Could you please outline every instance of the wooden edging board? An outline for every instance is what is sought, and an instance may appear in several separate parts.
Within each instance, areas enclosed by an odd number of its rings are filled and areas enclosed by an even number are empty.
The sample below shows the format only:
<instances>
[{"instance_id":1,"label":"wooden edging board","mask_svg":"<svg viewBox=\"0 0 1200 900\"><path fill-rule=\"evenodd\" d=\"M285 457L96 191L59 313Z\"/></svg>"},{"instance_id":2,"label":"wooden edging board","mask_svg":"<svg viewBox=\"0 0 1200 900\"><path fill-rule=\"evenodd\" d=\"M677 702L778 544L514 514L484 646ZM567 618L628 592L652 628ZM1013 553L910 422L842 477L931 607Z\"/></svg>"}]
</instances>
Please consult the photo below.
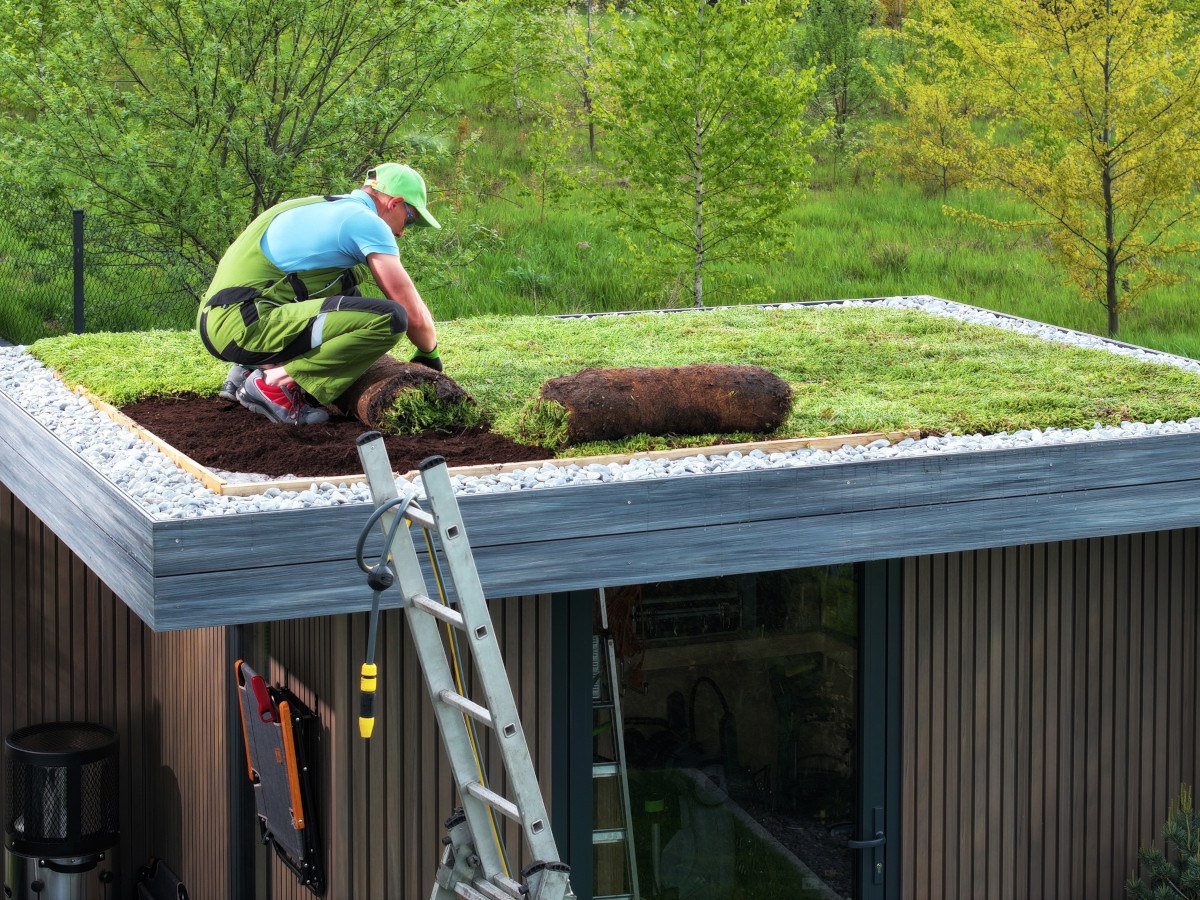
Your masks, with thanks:
<instances>
[{"instance_id":1,"label":"wooden edging board","mask_svg":"<svg viewBox=\"0 0 1200 900\"><path fill-rule=\"evenodd\" d=\"M535 460L522 462L455 467L449 468L450 474L473 477L500 474L533 467L537 468L546 463L557 466L627 463L639 459L676 459L699 455L727 454L736 451L745 453L760 449L764 453L787 452L800 449L829 450L848 446L861 446L883 439L893 442L920 436L917 430L898 431L802 438L649 451L623 455L605 455ZM315 484L352 484L366 481L362 473L334 476L319 476L251 482L231 482L189 457L102 399L82 388L76 390L111 419L155 446L181 468L191 474L216 493L229 496L252 496L273 488L283 491L303 491ZM411 480L418 475L414 470L405 474Z\"/></svg>"}]
</instances>

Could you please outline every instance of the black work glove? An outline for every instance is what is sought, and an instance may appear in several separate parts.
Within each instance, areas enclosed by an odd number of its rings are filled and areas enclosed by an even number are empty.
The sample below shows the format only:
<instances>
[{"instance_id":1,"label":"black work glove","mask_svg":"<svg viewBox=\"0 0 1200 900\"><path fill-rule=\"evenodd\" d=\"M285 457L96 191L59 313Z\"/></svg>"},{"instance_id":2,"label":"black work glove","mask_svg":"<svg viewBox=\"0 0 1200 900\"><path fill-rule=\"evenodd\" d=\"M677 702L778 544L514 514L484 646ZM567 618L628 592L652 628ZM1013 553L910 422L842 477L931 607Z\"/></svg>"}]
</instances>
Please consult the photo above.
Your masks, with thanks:
<instances>
[{"instance_id":1,"label":"black work glove","mask_svg":"<svg viewBox=\"0 0 1200 900\"><path fill-rule=\"evenodd\" d=\"M409 361L426 366L438 372L443 372L443 364L438 346L436 344L430 351L418 351Z\"/></svg>"}]
</instances>

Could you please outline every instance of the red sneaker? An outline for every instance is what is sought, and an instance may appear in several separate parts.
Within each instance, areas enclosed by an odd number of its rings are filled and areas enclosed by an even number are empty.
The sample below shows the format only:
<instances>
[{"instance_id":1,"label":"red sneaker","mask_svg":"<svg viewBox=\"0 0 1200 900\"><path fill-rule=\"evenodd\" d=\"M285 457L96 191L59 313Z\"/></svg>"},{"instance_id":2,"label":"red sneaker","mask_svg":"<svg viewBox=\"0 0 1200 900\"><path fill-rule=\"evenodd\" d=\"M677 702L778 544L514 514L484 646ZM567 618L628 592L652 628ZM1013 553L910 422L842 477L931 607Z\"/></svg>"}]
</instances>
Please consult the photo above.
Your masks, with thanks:
<instances>
[{"instance_id":1,"label":"red sneaker","mask_svg":"<svg viewBox=\"0 0 1200 900\"><path fill-rule=\"evenodd\" d=\"M236 394L238 400L244 407L280 423L294 425L322 424L329 420L328 412L304 402L302 390L296 384L288 387L268 385L261 370L254 370L246 379Z\"/></svg>"}]
</instances>

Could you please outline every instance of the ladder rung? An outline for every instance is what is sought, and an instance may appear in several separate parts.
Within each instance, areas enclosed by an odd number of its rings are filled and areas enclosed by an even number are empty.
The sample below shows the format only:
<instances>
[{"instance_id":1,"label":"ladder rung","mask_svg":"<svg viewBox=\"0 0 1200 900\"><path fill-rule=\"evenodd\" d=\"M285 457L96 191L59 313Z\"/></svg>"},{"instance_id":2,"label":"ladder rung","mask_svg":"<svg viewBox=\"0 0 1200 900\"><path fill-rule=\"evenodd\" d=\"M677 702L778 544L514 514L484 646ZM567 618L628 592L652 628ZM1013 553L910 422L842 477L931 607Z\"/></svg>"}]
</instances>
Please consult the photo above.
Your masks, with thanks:
<instances>
[{"instance_id":1,"label":"ladder rung","mask_svg":"<svg viewBox=\"0 0 1200 900\"><path fill-rule=\"evenodd\" d=\"M508 896L515 898L523 898L526 892L524 886L519 882L498 873L492 876L492 881L502 890L508 891Z\"/></svg>"},{"instance_id":2,"label":"ladder rung","mask_svg":"<svg viewBox=\"0 0 1200 900\"><path fill-rule=\"evenodd\" d=\"M519 823L521 822L521 812L515 804L491 790L476 782L466 784L466 789L475 797L491 806L509 818Z\"/></svg>"},{"instance_id":3,"label":"ladder rung","mask_svg":"<svg viewBox=\"0 0 1200 900\"><path fill-rule=\"evenodd\" d=\"M493 722L490 711L484 707L465 697L447 689L440 692L439 696L442 701L487 726L492 728Z\"/></svg>"},{"instance_id":4,"label":"ladder rung","mask_svg":"<svg viewBox=\"0 0 1200 900\"><path fill-rule=\"evenodd\" d=\"M619 763L614 762L593 763L593 777L596 778L617 776L620 772Z\"/></svg>"},{"instance_id":5,"label":"ladder rung","mask_svg":"<svg viewBox=\"0 0 1200 900\"><path fill-rule=\"evenodd\" d=\"M403 514L405 518L423 528L431 530L436 528L436 523L433 515L422 510L410 504L405 510Z\"/></svg>"},{"instance_id":6,"label":"ladder rung","mask_svg":"<svg viewBox=\"0 0 1200 900\"><path fill-rule=\"evenodd\" d=\"M458 611L447 605L437 602L422 594L414 594L410 600L412 604L440 620L448 623L460 629L465 628L463 617Z\"/></svg>"},{"instance_id":7,"label":"ladder rung","mask_svg":"<svg viewBox=\"0 0 1200 900\"><path fill-rule=\"evenodd\" d=\"M485 898L485 900L514 900L521 895L514 894L495 886L489 882L478 879L470 884L473 891L471 898Z\"/></svg>"},{"instance_id":8,"label":"ladder rung","mask_svg":"<svg viewBox=\"0 0 1200 900\"><path fill-rule=\"evenodd\" d=\"M627 837L627 830L623 828L617 829L605 829L593 831L593 844L621 843L625 841Z\"/></svg>"},{"instance_id":9,"label":"ladder rung","mask_svg":"<svg viewBox=\"0 0 1200 900\"><path fill-rule=\"evenodd\" d=\"M595 896L592 900L636 900L633 894L620 894L618 895L611 895Z\"/></svg>"}]
</instances>

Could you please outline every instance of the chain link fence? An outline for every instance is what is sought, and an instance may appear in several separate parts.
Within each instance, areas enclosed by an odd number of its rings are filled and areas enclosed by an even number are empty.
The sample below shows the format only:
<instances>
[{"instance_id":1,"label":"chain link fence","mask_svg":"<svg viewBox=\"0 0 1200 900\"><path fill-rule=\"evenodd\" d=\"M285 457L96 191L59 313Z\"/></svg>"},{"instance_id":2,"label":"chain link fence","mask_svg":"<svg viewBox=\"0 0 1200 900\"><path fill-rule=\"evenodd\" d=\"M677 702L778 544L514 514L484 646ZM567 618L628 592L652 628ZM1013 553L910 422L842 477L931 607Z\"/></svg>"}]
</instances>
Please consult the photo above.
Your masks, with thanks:
<instances>
[{"instance_id":1,"label":"chain link fence","mask_svg":"<svg viewBox=\"0 0 1200 900\"><path fill-rule=\"evenodd\" d=\"M41 338L77 332L192 328L198 299L211 276L177 252L130 227L119 225L103 216L76 211L51 197L7 194L0 208L0 339L26 345Z\"/></svg>"}]
</instances>

